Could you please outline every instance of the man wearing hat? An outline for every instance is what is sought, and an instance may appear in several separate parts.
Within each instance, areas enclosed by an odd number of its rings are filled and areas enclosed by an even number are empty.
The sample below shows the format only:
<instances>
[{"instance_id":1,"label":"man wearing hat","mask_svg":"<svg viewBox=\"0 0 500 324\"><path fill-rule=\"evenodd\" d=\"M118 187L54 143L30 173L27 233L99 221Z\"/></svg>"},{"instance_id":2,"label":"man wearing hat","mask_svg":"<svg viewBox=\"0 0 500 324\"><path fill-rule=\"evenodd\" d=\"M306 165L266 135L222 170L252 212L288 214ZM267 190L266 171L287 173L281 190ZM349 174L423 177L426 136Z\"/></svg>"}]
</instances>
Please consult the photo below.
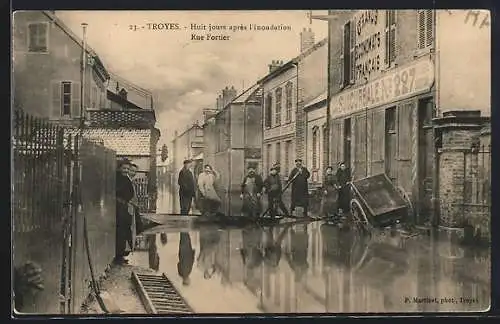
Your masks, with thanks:
<instances>
[{"instance_id":1,"label":"man wearing hat","mask_svg":"<svg viewBox=\"0 0 500 324\"><path fill-rule=\"evenodd\" d=\"M117 263L125 263L128 261L124 258L129 254L126 250L127 241L132 248L133 246L131 229L132 219L134 216L134 210L131 206L131 202L134 196L134 190L133 185L129 177L129 171L131 163L130 161L125 159L119 162L116 177L116 184L115 188L116 192L116 228L115 261Z\"/></svg>"},{"instance_id":2,"label":"man wearing hat","mask_svg":"<svg viewBox=\"0 0 500 324\"><path fill-rule=\"evenodd\" d=\"M289 216L289 213L282 200L282 186L280 177L279 172L279 164L275 164L270 170L270 173L266 179L265 178L264 185L265 189L268 196L268 204L271 217L275 217L277 213L276 207L279 207L285 215L285 216Z\"/></svg>"},{"instance_id":3,"label":"man wearing hat","mask_svg":"<svg viewBox=\"0 0 500 324\"><path fill-rule=\"evenodd\" d=\"M261 211L261 203L260 199L263 186L263 181L260 175L256 173L255 165L249 164L247 169L248 169L247 175L243 179L241 186L241 190L240 199L243 199L242 213L248 216L252 217L256 217Z\"/></svg>"},{"instance_id":4,"label":"man wearing hat","mask_svg":"<svg viewBox=\"0 0 500 324\"><path fill-rule=\"evenodd\" d=\"M310 176L310 172L304 167L302 163L302 159L296 159L295 162L296 166L292 170L289 176L289 178L292 184L292 193L291 200L292 198L291 207L291 212L293 212L296 206L303 208L304 212L304 217L307 217L308 201L308 195L309 197L308 188L308 180Z\"/></svg>"},{"instance_id":5,"label":"man wearing hat","mask_svg":"<svg viewBox=\"0 0 500 324\"><path fill-rule=\"evenodd\" d=\"M184 167L180 170L178 178L179 191L180 207L180 212L183 216L189 214L191 208L192 202L196 192L196 184L194 175L191 170L192 164L192 160L187 160L183 161Z\"/></svg>"}]
</instances>

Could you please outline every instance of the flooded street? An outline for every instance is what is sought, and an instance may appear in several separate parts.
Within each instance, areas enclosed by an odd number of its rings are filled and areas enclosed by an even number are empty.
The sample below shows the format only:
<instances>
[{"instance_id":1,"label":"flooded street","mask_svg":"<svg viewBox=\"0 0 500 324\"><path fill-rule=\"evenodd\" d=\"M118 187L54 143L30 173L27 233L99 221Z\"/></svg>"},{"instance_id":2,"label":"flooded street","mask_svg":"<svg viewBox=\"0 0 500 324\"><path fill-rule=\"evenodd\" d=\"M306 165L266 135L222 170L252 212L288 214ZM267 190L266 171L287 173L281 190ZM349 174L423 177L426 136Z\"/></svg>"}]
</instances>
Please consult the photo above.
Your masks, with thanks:
<instances>
[{"instance_id":1,"label":"flooded street","mask_svg":"<svg viewBox=\"0 0 500 324\"><path fill-rule=\"evenodd\" d=\"M369 237L363 237L353 232L317 221L304 224L292 223L280 224L273 228L263 227L220 229L213 227L194 228L187 219L184 223L178 221L144 236L141 249L131 254L130 265L148 267L160 273L165 273L196 313L296 313L403 312L486 311L490 304L490 251L475 251L462 246L443 234L405 236L399 233L374 233ZM160 193L158 205L160 212L172 212L172 195Z\"/></svg>"}]
</instances>

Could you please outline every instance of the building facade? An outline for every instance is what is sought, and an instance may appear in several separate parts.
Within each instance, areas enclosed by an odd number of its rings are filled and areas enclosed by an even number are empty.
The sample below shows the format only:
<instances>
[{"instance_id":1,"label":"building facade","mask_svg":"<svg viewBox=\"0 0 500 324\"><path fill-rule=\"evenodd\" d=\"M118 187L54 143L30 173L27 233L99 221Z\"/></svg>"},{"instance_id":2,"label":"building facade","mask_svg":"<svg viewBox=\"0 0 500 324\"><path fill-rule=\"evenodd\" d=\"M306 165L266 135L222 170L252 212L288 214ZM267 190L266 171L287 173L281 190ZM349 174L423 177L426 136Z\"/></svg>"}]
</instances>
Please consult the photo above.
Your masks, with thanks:
<instances>
[{"instance_id":1,"label":"building facade","mask_svg":"<svg viewBox=\"0 0 500 324\"><path fill-rule=\"evenodd\" d=\"M298 61L298 95L296 127L297 157L302 158L311 172L311 181L313 185L321 185L324 171L327 165L328 160L324 155L328 137L326 121L327 122L326 100L328 84L327 74L328 70L328 39L323 40L309 47Z\"/></svg>"},{"instance_id":2,"label":"building facade","mask_svg":"<svg viewBox=\"0 0 500 324\"><path fill-rule=\"evenodd\" d=\"M233 215L241 210L241 201L236 199L241 189L241 182L248 166L254 166L260 174L262 170L261 157L262 132L261 128L262 120L262 89L256 84L237 95L234 88L223 89L223 95L216 101L225 103L224 107L209 115L204 125L205 146L204 155L207 163L213 165L220 175L219 181L222 201L222 208L225 213Z\"/></svg>"},{"instance_id":3,"label":"building facade","mask_svg":"<svg viewBox=\"0 0 500 324\"><path fill-rule=\"evenodd\" d=\"M14 14L13 23L13 91L14 107L21 109L32 115L70 125L77 125L81 117L82 99L84 109L103 107L106 101L106 85L110 76L97 54L90 47L86 46L86 59L84 79L81 72L83 64L83 41L72 31L51 11L18 11ZM82 88L82 78L86 82Z\"/></svg>"},{"instance_id":4,"label":"building facade","mask_svg":"<svg viewBox=\"0 0 500 324\"><path fill-rule=\"evenodd\" d=\"M478 26L467 25L467 11L428 10L355 10L336 13L340 19L329 21L329 92L328 101L331 121L330 126L330 163L335 164L344 160L351 168L355 179L385 172L394 183L404 191L413 203L416 223L427 223L438 213L438 170L434 120L450 110L480 110L485 114L489 114L489 86L484 87L484 81L489 78L489 64L479 67L469 63L472 59L490 61L490 41ZM453 30L460 30L460 37L453 37ZM463 45L474 43L482 46ZM477 95L472 100L472 91Z\"/></svg>"},{"instance_id":5,"label":"building facade","mask_svg":"<svg viewBox=\"0 0 500 324\"><path fill-rule=\"evenodd\" d=\"M293 167L295 158L300 158L306 161L307 139L307 116L304 109L309 102L322 94L327 88L327 58L328 48L326 39L314 44L314 33L310 30L303 30L301 34L301 49L304 50L300 55L285 63L281 61L273 61L269 66L269 73L258 82L263 89L263 165L266 175L273 163L280 163L283 177L287 176Z\"/></svg>"}]
</instances>

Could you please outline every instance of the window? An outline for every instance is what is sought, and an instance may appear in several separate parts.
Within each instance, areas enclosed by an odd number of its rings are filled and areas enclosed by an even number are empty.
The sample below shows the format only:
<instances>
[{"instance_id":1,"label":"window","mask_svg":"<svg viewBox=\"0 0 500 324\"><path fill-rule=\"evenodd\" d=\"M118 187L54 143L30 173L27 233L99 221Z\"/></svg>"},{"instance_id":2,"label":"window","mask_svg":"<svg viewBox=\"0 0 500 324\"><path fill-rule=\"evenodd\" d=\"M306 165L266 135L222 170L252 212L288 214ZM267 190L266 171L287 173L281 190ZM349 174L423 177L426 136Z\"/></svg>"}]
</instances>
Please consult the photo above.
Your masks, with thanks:
<instances>
[{"instance_id":1,"label":"window","mask_svg":"<svg viewBox=\"0 0 500 324\"><path fill-rule=\"evenodd\" d=\"M396 132L396 111L395 107L389 107L391 108L387 108L385 112L386 132L392 134Z\"/></svg>"},{"instance_id":2,"label":"window","mask_svg":"<svg viewBox=\"0 0 500 324\"><path fill-rule=\"evenodd\" d=\"M71 86L71 82L63 82L61 83L62 91L62 108L61 115L64 116L70 116L71 114L71 93L72 95Z\"/></svg>"},{"instance_id":3,"label":"window","mask_svg":"<svg viewBox=\"0 0 500 324\"><path fill-rule=\"evenodd\" d=\"M433 45L433 38L434 38L433 34L434 30L433 31L434 22L433 9L426 9L424 10L417 10L417 23L418 25L417 30L418 38L417 43L418 41L417 49L424 49L429 47Z\"/></svg>"},{"instance_id":4,"label":"window","mask_svg":"<svg viewBox=\"0 0 500 324\"><path fill-rule=\"evenodd\" d=\"M290 82L288 82L285 87L285 110L286 108L285 121L287 122L291 122L292 116L292 108L293 88L293 84Z\"/></svg>"},{"instance_id":5,"label":"window","mask_svg":"<svg viewBox=\"0 0 500 324\"><path fill-rule=\"evenodd\" d=\"M395 61L396 53L396 10L386 10L385 31L385 63L388 68L393 65Z\"/></svg>"},{"instance_id":6,"label":"window","mask_svg":"<svg viewBox=\"0 0 500 324\"><path fill-rule=\"evenodd\" d=\"M285 142L285 152L284 169L285 175L288 175L289 171L290 163L291 157L290 159L292 141L290 140L289 140Z\"/></svg>"},{"instance_id":7,"label":"window","mask_svg":"<svg viewBox=\"0 0 500 324\"><path fill-rule=\"evenodd\" d=\"M196 128L195 132L195 136L198 137L203 137L203 129L199 128Z\"/></svg>"},{"instance_id":8,"label":"window","mask_svg":"<svg viewBox=\"0 0 500 324\"><path fill-rule=\"evenodd\" d=\"M352 21L348 21L343 27L342 47L341 54L341 60L343 67L341 70L342 74L341 83L342 81L342 88L354 82L355 80L355 73L354 75L355 67L354 55L355 51L355 25Z\"/></svg>"},{"instance_id":9,"label":"window","mask_svg":"<svg viewBox=\"0 0 500 324\"><path fill-rule=\"evenodd\" d=\"M269 128L271 127L272 119L272 95L270 94L268 94L265 101L265 127Z\"/></svg>"},{"instance_id":10,"label":"window","mask_svg":"<svg viewBox=\"0 0 500 324\"><path fill-rule=\"evenodd\" d=\"M48 52L48 23L32 23L28 25L28 48L29 52Z\"/></svg>"},{"instance_id":11,"label":"window","mask_svg":"<svg viewBox=\"0 0 500 324\"><path fill-rule=\"evenodd\" d=\"M51 81L51 100L52 98L51 113L50 112L51 118L59 119L61 116L70 117L76 117L80 115L80 82L64 81Z\"/></svg>"},{"instance_id":12,"label":"window","mask_svg":"<svg viewBox=\"0 0 500 324\"><path fill-rule=\"evenodd\" d=\"M317 126L314 126L312 130L312 169L317 171L318 167L318 159L319 151L318 153L319 143L319 130Z\"/></svg>"},{"instance_id":13,"label":"window","mask_svg":"<svg viewBox=\"0 0 500 324\"><path fill-rule=\"evenodd\" d=\"M275 94L276 99L275 112L275 123L276 125L280 125L281 123L281 116L282 98L282 88L277 88Z\"/></svg>"},{"instance_id":14,"label":"window","mask_svg":"<svg viewBox=\"0 0 500 324\"><path fill-rule=\"evenodd\" d=\"M276 151L275 160L276 163L280 163L281 161L281 143L277 142L276 144L275 153Z\"/></svg>"}]
</instances>

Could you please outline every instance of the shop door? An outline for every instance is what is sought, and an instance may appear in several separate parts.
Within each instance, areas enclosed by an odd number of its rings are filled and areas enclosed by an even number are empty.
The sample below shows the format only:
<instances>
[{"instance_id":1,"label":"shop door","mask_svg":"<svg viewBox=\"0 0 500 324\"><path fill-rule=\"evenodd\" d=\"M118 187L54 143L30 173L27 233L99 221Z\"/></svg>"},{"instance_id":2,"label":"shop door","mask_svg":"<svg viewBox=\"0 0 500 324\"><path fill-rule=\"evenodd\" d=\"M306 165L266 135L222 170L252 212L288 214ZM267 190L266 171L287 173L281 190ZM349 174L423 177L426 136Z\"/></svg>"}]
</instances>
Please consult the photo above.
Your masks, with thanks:
<instances>
[{"instance_id":1,"label":"shop door","mask_svg":"<svg viewBox=\"0 0 500 324\"><path fill-rule=\"evenodd\" d=\"M419 185L418 189L419 195L417 213L417 222L420 224L424 223L429 220L432 209L433 177L433 164L434 144L432 123L433 111L433 103L432 98L427 98L419 101L418 112L418 138L419 142L418 157L418 175Z\"/></svg>"},{"instance_id":2,"label":"shop door","mask_svg":"<svg viewBox=\"0 0 500 324\"><path fill-rule=\"evenodd\" d=\"M396 122L396 107L390 107L385 110L385 172L390 179L395 183L397 179L397 145Z\"/></svg>"}]
</instances>

